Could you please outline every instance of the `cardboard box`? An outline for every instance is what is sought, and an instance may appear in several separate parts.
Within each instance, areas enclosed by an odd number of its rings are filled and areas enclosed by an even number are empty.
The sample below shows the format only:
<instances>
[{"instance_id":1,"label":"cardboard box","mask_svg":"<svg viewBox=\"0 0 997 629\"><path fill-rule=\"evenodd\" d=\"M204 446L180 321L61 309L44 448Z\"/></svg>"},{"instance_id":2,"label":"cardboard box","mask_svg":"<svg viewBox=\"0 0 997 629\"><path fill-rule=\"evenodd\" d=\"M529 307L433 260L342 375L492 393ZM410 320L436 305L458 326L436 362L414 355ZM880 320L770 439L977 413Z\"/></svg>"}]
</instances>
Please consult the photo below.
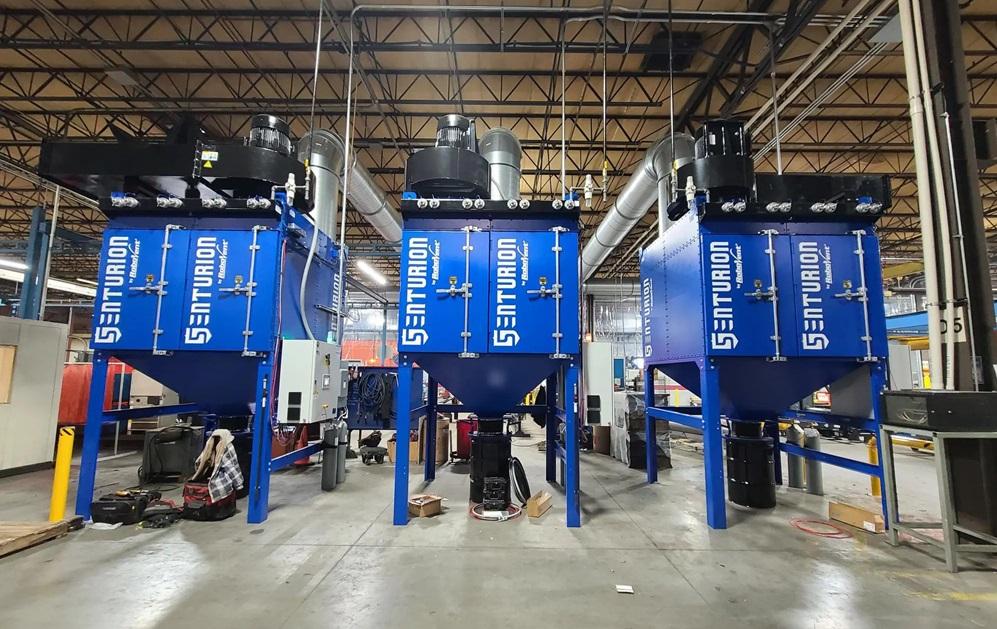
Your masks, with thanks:
<instances>
[{"instance_id":1,"label":"cardboard box","mask_svg":"<svg viewBox=\"0 0 997 629\"><path fill-rule=\"evenodd\" d=\"M409 447L409 463L419 463L423 460L421 454L421 450L419 446L419 442L410 442ZM396 462L396 452L397 442L393 440L388 442L386 445L388 452L388 458L391 463Z\"/></svg>"},{"instance_id":2,"label":"cardboard box","mask_svg":"<svg viewBox=\"0 0 997 629\"><path fill-rule=\"evenodd\" d=\"M528 517L533 518L538 518L552 507L552 497L550 493L541 490L534 494L528 499L526 509Z\"/></svg>"},{"instance_id":3,"label":"cardboard box","mask_svg":"<svg viewBox=\"0 0 997 629\"><path fill-rule=\"evenodd\" d=\"M409 514L414 517L431 517L442 513L442 497L433 495L414 495L409 500Z\"/></svg>"},{"instance_id":4,"label":"cardboard box","mask_svg":"<svg viewBox=\"0 0 997 629\"><path fill-rule=\"evenodd\" d=\"M874 533L883 533L885 529L884 521L878 505L874 507L865 507L838 501L830 501L828 505L828 518Z\"/></svg>"},{"instance_id":5,"label":"cardboard box","mask_svg":"<svg viewBox=\"0 0 997 629\"><path fill-rule=\"evenodd\" d=\"M450 450L450 441L449 422L441 420L437 427L435 449L435 459L436 465L443 465L449 460Z\"/></svg>"},{"instance_id":6,"label":"cardboard box","mask_svg":"<svg viewBox=\"0 0 997 629\"><path fill-rule=\"evenodd\" d=\"M448 461L450 452L449 420L437 420L436 445L436 465L442 465ZM410 442L409 451L409 463L422 463L428 454L428 445L426 441L425 417L421 417L418 424L418 441ZM389 462L395 462L396 441L392 440L387 443Z\"/></svg>"},{"instance_id":7,"label":"cardboard box","mask_svg":"<svg viewBox=\"0 0 997 629\"><path fill-rule=\"evenodd\" d=\"M593 451L594 451L600 454L609 455L610 453L611 426L603 426L599 425L592 427L593 437Z\"/></svg>"}]
</instances>

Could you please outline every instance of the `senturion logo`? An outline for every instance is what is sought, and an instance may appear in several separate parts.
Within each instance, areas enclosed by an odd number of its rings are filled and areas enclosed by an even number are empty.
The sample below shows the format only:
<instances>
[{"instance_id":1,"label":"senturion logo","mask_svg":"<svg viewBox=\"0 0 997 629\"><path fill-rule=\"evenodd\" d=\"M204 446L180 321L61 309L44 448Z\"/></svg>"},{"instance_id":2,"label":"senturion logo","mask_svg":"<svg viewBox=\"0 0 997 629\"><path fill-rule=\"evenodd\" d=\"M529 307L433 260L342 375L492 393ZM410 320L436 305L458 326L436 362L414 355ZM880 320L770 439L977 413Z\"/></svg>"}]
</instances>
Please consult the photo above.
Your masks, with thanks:
<instances>
[{"instance_id":1,"label":"senturion logo","mask_svg":"<svg viewBox=\"0 0 997 629\"><path fill-rule=\"evenodd\" d=\"M209 343L212 336L210 327L216 269L218 264L218 238L214 236L201 236L196 241L194 252L195 259L193 268L192 289L189 305L187 325L184 329L184 344L201 345Z\"/></svg>"},{"instance_id":2,"label":"senturion logo","mask_svg":"<svg viewBox=\"0 0 997 629\"><path fill-rule=\"evenodd\" d=\"M651 332L651 315L653 308L653 285L650 278L644 278L642 282L641 296L642 302L642 308L644 351L644 357L650 357L652 353Z\"/></svg>"},{"instance_id":3,"label":"senturion logo","mask_svg":"<svg viewBox=\"0 0 997 629\"><path fill-rule=\"evenodd\" d=\"M130 246L130 239L126 236L110 236L103 260L102 274L102 289L100 295L100 305L97 314L97 325L94 330L94 342L113 344L121 340L122 332L120 327L125 278L130 266L137 266L138 254L138 242L135 243L134 254ZM128 259L130 254L133 258L130 265Z\"/></svg>"},{"instance_id":4,"label":"senturion logo","mask_svg":"<svg viewBox=\"0 0 997 629\"><path fill-rule=\"evenodd\" d=\"M426 328L426 309L428 272L431 255L429 239L425 237L412 237L408 241L405 276L406 280L405 305L401 333L401 341L402 345L417 346L425 345L429 338ZM438 276L438 261L435 267Z\"/></svg>"},{"instance_id":5,"label":"senturion logo","mask_svg":"<svg viewBox=\"0 0 997 629\"><path fill-rule=\"evenodd\" d=\"M801 339L803 349L820 351L829 348L829 339L824 332L825 327L823 301L821 295L822 288L831 282L831 258L830 247L826 245L822 253L818 243L814 241L801 241L798 245L800 284L803 329Z\"/></svg>"},{"instance_id":6,"label":"senturion logo","mask_svg":"<svg viewBox=\"0 0 997 629\"><path fill-rule=\"evenodd\" d=\"M517 249L517 238L498 238L497 243L496 282L496 316L492 342L495 347L516 347L520 340L520 335L517 330L518 323L517 308L517 268L520 255Z\"/></svg>"},{"instance_id":7,"label":"senturion logo","mask_svg":"<svg viewBox=\"0 0 997 629\"><path fill-rule=\"evenodd\" d=\"M740 341L736 335L733 305L733 291L743 286L743 267L741 246L737 244L732 245L729 241L711 241L709 248L709 264L711 299L712 329L710 336L711 350L734 350Z\"/></svg>"}]
</instances>

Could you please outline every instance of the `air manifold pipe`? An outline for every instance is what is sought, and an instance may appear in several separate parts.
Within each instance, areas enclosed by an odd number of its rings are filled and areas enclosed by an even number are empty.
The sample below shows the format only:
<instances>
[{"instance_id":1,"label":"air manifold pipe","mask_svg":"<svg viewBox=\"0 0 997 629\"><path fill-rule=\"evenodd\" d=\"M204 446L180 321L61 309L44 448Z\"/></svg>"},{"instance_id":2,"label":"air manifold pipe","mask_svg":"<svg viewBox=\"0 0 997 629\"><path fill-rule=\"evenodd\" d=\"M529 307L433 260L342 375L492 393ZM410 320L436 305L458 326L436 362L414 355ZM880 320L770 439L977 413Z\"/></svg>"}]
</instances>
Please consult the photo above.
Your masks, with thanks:
<instances>
[{"instance_id":1,"label":"air manifold pipe","mask_svg":"<svg viewBox=\"0 0 997 629\"><path fill-rule=\"evenodd\" d=\"M671 177L674 165L694 158L694 139L686 133L674 134L674 151L672 136L666 136L651 147L587 243L582 252L582 280L588 280L637 223L642 219L652 205L659 200L659 184L664 187L661 197L665 201L670 201Z\"/></svg>"}]
</instances>

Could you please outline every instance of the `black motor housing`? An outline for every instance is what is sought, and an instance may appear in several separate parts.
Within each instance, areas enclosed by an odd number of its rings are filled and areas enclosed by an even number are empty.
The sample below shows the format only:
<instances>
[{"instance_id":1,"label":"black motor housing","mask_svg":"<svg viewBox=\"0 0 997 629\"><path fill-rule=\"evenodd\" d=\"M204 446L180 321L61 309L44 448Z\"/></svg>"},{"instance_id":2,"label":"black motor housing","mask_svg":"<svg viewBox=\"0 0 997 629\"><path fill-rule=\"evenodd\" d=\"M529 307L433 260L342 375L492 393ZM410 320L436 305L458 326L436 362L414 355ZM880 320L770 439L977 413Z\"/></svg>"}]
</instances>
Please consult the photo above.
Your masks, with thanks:
<instances>
[{"instance_id":1,"label":"black motor housing","mask_svg":"<svg viewBox=\"0 0 997 629\"><path fill-rule=\"evenodd\" d=\"M751 137L741 121L733 120L709 120L697 133L695 144L695 157L693 161L679 168L678 173L679 188L682 188L687 178L692 177L697 188L707 190L711 201L720 201L730 199L745 199L754 185L754 169L751 151Z\"/></svg>"}]
</instances>

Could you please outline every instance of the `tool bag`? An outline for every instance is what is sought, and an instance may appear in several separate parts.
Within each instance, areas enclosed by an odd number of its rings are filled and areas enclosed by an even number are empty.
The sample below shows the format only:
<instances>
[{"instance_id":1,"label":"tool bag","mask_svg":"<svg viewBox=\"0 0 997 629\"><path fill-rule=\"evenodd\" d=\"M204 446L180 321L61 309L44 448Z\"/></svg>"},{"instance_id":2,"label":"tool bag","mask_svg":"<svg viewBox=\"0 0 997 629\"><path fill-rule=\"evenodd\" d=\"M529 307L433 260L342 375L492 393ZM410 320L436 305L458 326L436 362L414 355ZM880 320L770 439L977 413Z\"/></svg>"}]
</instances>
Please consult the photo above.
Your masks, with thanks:
<instances>
[{"instance_id":1,"label":"tool bag","mask_svg":"<svg viewBox=\"0 0 997 629\"><path fill-rule=\"evenodd\" d=\"M236 513L237 492L244 484L237 454L233 445L234 438L228 430L218 428L210 436L201 454L198 458L195 473L184 485L182 518L203 521L216 521L230 517Z\"/></svg>"},{"instance_id":2,"label":"tool bag","mask_svg":"<svg viewBox=\"0 0 997 629\"><path fill-rule=\"evenodd\" d=\"M200 521L214 521L226 519L236 513L236 495L234 491L217 501L212 500L207 482L189 481L183 486L183 503L182 518Z\"/></svg>"},{"instance_id":3,"label":"tool bag","mask_svg":"<svg viewBox=\"0 0 997 629\"><path fill-rule=\"evenodd\" d=\"M91 503L91 517L94 522L113 524L134 524L141 521L148 505L152 501L159 500L161 496L160 492L143 490L124 490L104 495Z\"/></svg>"}]
</instances>

